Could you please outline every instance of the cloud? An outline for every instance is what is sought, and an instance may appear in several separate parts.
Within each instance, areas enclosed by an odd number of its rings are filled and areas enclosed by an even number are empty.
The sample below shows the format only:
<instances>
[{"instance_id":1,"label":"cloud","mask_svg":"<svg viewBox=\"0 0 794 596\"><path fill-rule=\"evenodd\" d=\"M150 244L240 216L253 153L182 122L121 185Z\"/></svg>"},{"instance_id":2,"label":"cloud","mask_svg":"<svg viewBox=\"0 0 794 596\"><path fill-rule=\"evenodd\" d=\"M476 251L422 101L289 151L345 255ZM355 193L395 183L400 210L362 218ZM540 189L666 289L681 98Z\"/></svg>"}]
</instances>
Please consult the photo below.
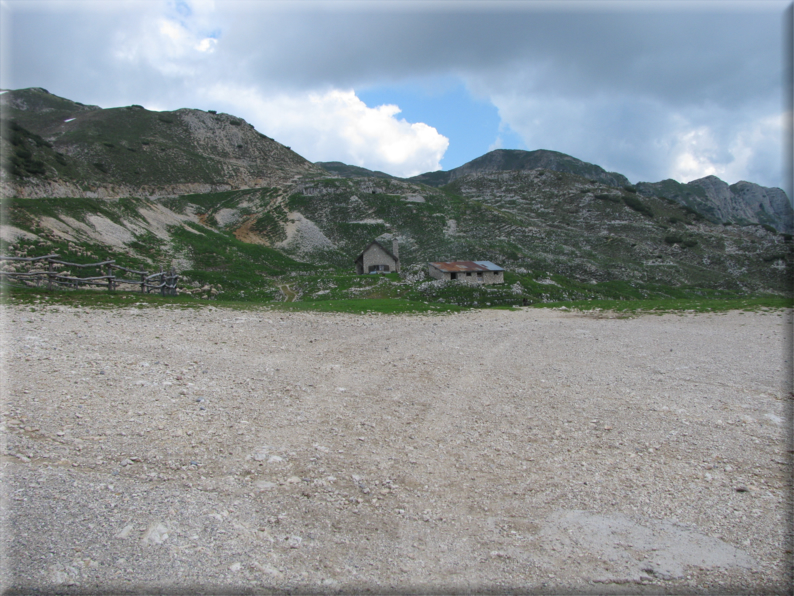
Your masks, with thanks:
<instances>
[{"instance_id":1,"label":"cloud","mask_svg":"<svg viewBox=\"0 0 794 596\"><path fill-rule=\"evenodd\" d=\"M139 68L144 67L173 78L195 77L208 71L206 57L216 51L221 33L211 22L214 5L208 2L178 2L166 5L165 10L155 4L146 4L140 14L123 28L117 26L110 54L120 63Z\"/></svg>"},{"instance_id":2,"label":"cloud","mask_svg":"<svg viewBox=\"0 0 794 596\"><path fill-rule=\"evenodd\" d=\"M713 175L730 182L742 180L754 181L771 178L774 172L782 171L782 160L781 151L784 129L783 116L769 115L752 118L736 123L732 126L717 126L711 123L707 125L689 126L685 122L678 130L671 133L671 147L668 166L672 178L685 182L708 175ZM781 187L782 183L772 185Z\"/></svg>"},{"instance_id":3,"label":"cloud","mask_svg":"<svg viewBox=\"0 0 794 596\"><path fill-rule=\"evenodd\" d=\"M3 87L42 86L67 97L107 107L134 103L165 108L229 106L273 137L282 138L311 159L338 159L385 170L392 164L433 164L441 146L432 121L413 110L410 124L385 108L356 105L348 90L393 87L412 81L454 78L464 81L472 95L496 105L503 122L494 146L520 135L526 148L555 149L626 174L631 180L651 180L716 171L774 186L782 184L781 147L774 124L781 114L783 13L788 3L575 2L562 4L543 2L462 3L440 2L213 2L209 0L171 0L166 2L4 1L0 6L12 8L13 24L3 38L14 58L9 68L0 69ZM299 105L311 118L266 117L254 104L292 114Z\"/></svg>"},{"instance_id":4,"label":"cloud","mask_svg":"<svg viewBox=\"0 0 794 596\"><path fill-rule=\"evenodd\" d=\"M230 88L218 85L210 88L207 94L208 99L223 103L248 120L259 130L292 148L311 161L339 161L389 173L401 177L409 177L420 173L441 169L440 162L449 144L448 140L434 128L424 123L410 123L396 116L400 113L399 107L392 105L369 107L356 96L354 91L333 89L322 92L292 93L267 96L255 89Z\"/></svg>"},{"instance_id":5,"label":"cloud","mask_svg":"<svg viewBox=\"0 0 794 596\"><path fill-rule=\"evenodd\" d=\"M655 181L670 178L685 182L713 174L731 183L747 180L770 186L783 186L782 163L783 119L774 100L759 102L739 112L713 104L673 106L654 96L604 93L586 99L551 93L526 94L514 92L508 95L493 95L491 99L498 109L503 126L517 133L529 149L547 149L559 151L623 174L633 181Z\"/></svg>"}]
</instances>

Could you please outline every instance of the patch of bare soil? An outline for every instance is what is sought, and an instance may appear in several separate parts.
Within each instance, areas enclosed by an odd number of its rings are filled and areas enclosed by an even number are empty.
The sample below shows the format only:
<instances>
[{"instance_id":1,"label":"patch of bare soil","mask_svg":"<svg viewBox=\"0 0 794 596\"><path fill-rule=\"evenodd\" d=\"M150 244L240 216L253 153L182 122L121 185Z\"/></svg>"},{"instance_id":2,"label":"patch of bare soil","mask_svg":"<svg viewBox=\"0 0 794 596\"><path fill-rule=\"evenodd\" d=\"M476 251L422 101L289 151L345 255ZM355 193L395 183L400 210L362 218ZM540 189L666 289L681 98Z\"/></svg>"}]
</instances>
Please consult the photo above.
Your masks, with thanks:
<instances>
[{"instance_id":1,"label":"patch of bare soil","mask_svg":"<svg viewBox=\"0 0 794 596\"><path fill-rule=\"evenodd\" d=\"M256 222L259 216L255 215L247 217L243 222L233 233L237 239L243 242L269 246L267 239L253 229L253 226Z\"/></svg>"},{"instance_id":2,"label":"patch of bare soil","mask_svg":"<svg viewBox=\"0 0 794 596\"><path fill-rule=\"evenodd\" d=\"M785 397L788 367L782 355L792 325L789 313L594 318L553 310L489 311L443 316L366 316L226 310L26 308L6 305L3 315L3 587L13 592L233 591L404 592L726 593L787 593Z\"/></svg>"}]
</instances>

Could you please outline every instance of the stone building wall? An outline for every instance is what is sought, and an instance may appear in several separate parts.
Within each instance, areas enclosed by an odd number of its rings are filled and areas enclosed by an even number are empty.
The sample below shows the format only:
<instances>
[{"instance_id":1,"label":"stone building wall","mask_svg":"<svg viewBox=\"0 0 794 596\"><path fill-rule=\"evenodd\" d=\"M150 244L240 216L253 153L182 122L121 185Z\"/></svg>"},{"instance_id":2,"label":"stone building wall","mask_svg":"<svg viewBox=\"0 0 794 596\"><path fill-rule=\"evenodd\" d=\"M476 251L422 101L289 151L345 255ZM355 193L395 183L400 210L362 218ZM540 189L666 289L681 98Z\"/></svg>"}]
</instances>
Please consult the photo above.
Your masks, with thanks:
<instances>
[{"instance_id":1,"label":"stone building wall","mask_svg":"<svg viewBox=\"0 0 794 596\"><path fill-rule=\"evenodd\" d=\"M379 265L387 265L389 268L389 272L399 271L396 261L385 251L379 245L371 245L363 256L363 267L361 273L366 274L370 272L370 266Z\"/></svg>"},{"instance_id":2,"label":"stone building wall","mask_svg":"<svg viewBox=\"0 0 794 596\"><path fill-rule=\"evenodd\" d=\"M471 274L467 276L467 272L458 272L454 279L459 282L477 284L475 283L492 284L504 283L504 271L483 271L481 272L468 272ZM452 280L452 273L443 271L429 264L428 271L430 276L435 279Z\"/></svg>"}]
</instances>

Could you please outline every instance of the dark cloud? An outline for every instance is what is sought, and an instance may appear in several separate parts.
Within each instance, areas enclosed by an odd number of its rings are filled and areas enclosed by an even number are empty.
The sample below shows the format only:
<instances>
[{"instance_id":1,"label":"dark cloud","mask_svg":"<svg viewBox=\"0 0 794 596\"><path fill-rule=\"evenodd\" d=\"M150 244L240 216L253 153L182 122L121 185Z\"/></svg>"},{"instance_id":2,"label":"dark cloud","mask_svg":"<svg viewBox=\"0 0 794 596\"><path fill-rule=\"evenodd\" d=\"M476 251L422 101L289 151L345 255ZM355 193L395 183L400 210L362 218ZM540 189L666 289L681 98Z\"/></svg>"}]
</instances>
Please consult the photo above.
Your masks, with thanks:
<instances>
[{"instance_id":1,"label":"dark cloud","mask_svg":"<svg viewBox=\"0 0 794 596\"><path fill-rule=\"evenodd\" d=\"M3 68L2 84L7 87L43 86L60 95L105 106L135 103L165 108L190 107L212 108L202 90L214 86L253 90L262 95L359 88L451 76L462 78L475 96L490 99L499 109L505 125L521 134L529 148L557 149L646 181L681 171L688 151L726 176L759 176L755 181L769 185L781 185L780 145L767 147L774 134L773 116L781 113L783 76L783 4L656 4L636 3L584 5L589 10L551 7L542 3L501 3L498 8L478 3L385 4L381 3L330 3L218 2L214 10L200 1L105 3L102 10L84 10L81 3L18 2L11 0L3 15L12 21L5 49L11 56L11 68Z\"/></svg>"}]
</instances>

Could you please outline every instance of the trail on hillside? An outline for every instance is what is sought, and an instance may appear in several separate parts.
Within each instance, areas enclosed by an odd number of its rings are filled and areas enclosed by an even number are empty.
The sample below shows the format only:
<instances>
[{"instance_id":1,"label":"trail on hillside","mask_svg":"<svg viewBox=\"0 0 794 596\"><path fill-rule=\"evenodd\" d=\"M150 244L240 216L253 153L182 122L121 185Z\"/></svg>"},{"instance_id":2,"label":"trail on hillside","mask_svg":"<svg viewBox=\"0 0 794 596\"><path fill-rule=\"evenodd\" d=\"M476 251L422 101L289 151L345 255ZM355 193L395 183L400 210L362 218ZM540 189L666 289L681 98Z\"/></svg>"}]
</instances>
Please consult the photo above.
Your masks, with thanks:
<instances>
[{"instance_id":1,"label":"trail on hillside","mask_svg":"<svg viewBox=\"0 0 794 596\"><path fill-rule=\"evenodd\" d=\"M297 298L297 294L289 288L289 284L284 284L279 286L280 290L283 292L286 297L286 302L293 302Z\"/></svg>"}]
</instances>

